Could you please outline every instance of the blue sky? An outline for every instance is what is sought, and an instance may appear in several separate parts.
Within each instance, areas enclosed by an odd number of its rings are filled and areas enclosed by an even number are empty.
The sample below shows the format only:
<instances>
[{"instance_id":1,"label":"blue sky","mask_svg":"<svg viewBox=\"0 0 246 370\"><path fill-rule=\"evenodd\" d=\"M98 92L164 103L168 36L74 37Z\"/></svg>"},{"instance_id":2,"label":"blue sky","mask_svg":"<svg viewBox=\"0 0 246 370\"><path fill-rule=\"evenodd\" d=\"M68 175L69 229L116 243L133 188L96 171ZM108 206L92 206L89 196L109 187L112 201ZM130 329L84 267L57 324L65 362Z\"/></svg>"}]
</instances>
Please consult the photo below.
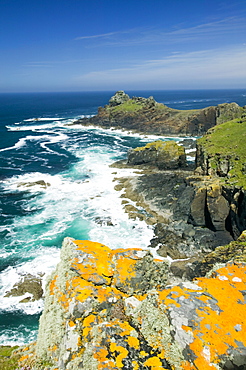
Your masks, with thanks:
<instances>
[{"instance_id":1,"label":"blue sky","mask_svg":"<svg viewBox=\"0 0 246 370\"><path fill-rule=\"evenodd\" d=\"M123 1L115 0L0 0L0 92L65 91L87 91L100 90L197 89L246 88L246 0L240 0L127 0Z\"/></svg>"}]
</instances>

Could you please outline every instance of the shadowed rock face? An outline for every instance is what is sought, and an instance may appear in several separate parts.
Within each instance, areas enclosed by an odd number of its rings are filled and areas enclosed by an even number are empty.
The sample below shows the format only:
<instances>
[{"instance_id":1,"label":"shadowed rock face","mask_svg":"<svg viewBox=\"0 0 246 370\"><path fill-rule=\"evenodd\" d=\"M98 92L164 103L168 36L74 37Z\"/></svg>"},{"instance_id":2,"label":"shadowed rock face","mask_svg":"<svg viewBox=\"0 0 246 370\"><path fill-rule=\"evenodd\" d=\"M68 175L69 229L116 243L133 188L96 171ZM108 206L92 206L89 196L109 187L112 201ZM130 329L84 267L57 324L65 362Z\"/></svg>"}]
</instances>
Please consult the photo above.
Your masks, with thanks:
<instances>
[{"instance_id":1,"label":"shadowed rock face","mask_svg":"<svg viewBox=\"0 0 246 370\"><path fill-rule=\"evenodd\" d=\"M231 119L241 117L243 109L235 103L228 103L195 110L175 110L155 101L153 97L146 98L138 97L130 97L122 91L118 91L110 100L108 105L98 108L98 113L95 117L79 119L75 124L90 125L95 125L105 127L114 127L146 133L153 134L181 136L199 136L203 134L210 128L219 123L225 122Z\"/></svg>"},{"instance_id":2,"label":"shadowed rock face","mask_svg":"<svg viewBox=\"0 0 246 370\"><path fill-rule=\"evenodd\" d=\"M214 270L210 277L200 278L191 283L184 282L174 286L166 286L168 267L166 262L154 260L148 251L136 250L111 250L102 244L85 241L74 241L68 238L64 242L61 253L61 261L48 284L44 311L41 318L38 339L34 353L27 348L20 361L20 365L31 363L35 369L42 369L42 363L49 363L51 369L66 370L129 369L212 370L238 368L245 365L246 341L245 331L246 327L245 312L246 264L228 264Z\"/></svg>"}]
</instances>

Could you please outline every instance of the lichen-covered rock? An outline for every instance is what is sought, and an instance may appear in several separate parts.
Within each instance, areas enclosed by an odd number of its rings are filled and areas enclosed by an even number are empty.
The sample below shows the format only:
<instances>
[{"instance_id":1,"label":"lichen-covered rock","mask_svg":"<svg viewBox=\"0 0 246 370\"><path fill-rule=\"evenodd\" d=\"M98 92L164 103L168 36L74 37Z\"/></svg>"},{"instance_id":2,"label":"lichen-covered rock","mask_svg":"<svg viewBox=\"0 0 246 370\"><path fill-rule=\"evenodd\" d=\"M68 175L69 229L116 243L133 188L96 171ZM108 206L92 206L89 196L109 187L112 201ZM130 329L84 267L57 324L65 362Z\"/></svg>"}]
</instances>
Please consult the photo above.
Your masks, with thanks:
<instances>
[{"instance_id":1,"label":"lichen-covered rock","mask_svg":"<svg viewBox=\"0 0 246 370\"><path fill-rule=\"evenodd\" d=\"M143 147L139 147L134 149L130 149L128 153L128 164L137 165L142 164L146 164L156 166L160 169L175 169L186 166L186 156L185 152L184 147L180 146L174 141L163 141L159 140L154 142L150 143Z\"/></svg>"},{"instance_id":2,"label":"lichen-covered rock","mask_svg":"<svg viewBox=\"0 0 246 370\"><path fill-rule=\"evenodd\" d=\"M193 282L184 282L174 286L166 286L168 265L164 262L156 260L146 251L134 249L111 250L102 244L85 241L77 241L67 238L64 242L61 254L61 261L47 285L45 308L41 320L35 352L26 349L20 361L20 366L31 363L33 369L43 369L45 364L51 370L107 370L113 369L150 370L164 369L175 370L196 370L243 369L245 365L246 345L246 315L245 302L246 280L246 265L230 263L214 270L210 276L198 279Z\"/></svg>"}]
</instances>

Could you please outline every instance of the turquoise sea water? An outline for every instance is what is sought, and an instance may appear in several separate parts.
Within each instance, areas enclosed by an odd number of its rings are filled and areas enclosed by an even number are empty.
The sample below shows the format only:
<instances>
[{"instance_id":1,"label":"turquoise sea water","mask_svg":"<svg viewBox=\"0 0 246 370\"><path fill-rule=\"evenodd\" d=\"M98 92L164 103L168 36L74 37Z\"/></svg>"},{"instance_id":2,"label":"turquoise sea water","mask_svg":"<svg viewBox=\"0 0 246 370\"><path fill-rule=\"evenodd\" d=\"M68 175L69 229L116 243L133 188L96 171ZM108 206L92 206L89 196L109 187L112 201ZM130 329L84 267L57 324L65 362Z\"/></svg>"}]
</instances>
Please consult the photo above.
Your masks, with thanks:
<instances>
[{"instance_id":1,"label":"turquoise sea water","mask_svg":"<svg viewBox=\"0 0 246 370\"><path fill-rule=\"evenodd\" d=\"M67 125L81 116L96 114L98 106L104 106L115 92L0 94L0 256L0 344L24 344L36 338L38 319L43 307L43 301L24 303L18 303L24 297L3 297L26 273L42 277L44 286L46 279L59 260L59 252L63 238L69 236L78 239L88 239L101 242L113 248L146 247L153 235L153 230L142 222L130 220L123 211L121 205L120 193L115 191L114 172L108 165L117 160L124 158L129 148L138 147L155 138L128 134L117 131ZM178 109L192 109L234 101L242 106L246 104L246 89L244 90L187 91L141 91L127 92L132 96L153 96L157 101ZM114 226L107 225L109 218Z\"/></svg>"}]
</instances>

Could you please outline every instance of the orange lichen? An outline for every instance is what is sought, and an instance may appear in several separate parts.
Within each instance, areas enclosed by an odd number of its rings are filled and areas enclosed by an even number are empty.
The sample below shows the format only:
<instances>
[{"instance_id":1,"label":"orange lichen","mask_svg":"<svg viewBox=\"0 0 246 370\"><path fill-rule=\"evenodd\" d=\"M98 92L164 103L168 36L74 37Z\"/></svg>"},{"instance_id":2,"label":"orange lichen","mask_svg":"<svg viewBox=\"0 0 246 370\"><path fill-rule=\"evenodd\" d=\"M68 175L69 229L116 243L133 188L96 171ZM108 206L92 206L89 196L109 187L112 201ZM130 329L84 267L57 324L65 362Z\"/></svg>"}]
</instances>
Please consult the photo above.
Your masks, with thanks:
<instances>
[{"instance_id":1,"label":"orange lichen","mask_svg":"<svg viewBox=\"0 0 246 370\"><path fill-rule=\"evenodd\" d=\"M194 353L200 355L194 362L198 368L208 369L208 362L217 363L220 356L226 353L230 347L238 347L236 342L240 342L246 347L246 335L245 337L246 325L245 319L246 313L246 309L244 303L244 297L239 289L246 290L245 275L246 271L244 266L229 265L225 268L219 269L215 278L203 278L196 280L206 293L207 292L215 298L218 302L219 311L215 311L208 307L204 310L197 310L197 313L202 319L197 328L193 332L195 339L190 346ZM242 280L233 282L235 276ZM238 324L240 330L235 330ZM220 276L226 277L221 281ZM206 346L206 354L203 353Z\"/></svg>"},{"instance_id":2,"label":"orange lichen","mask_svg":"<svg viewBox=\"0 0 246 370\"><path fill-rule=\"evenodd\" d=\"M83 335L86 339L87 337L88 336L90 332L96 317L94 316L96 315L90 315L86 317L83 322Z\"/></svg>"},{"instance_id":3,"label":"orange lichen","mask_svg":"<svg viewBox=\"0 0 246 370\"><path fill-rule=\"evenodd\" d=\"M56 286L57 275L50 281L49 288L49 293L50 295L54 295L54 290Z\"/></svg>"},{"instance_id":4,"label":"orange lichen","mask_svg":"<svg viewBox=\"0 0 246 370\"><path fill-rule=\"evenodd\" d=\"M117 352L115 353L119 353L116 357L116 365L119 369L120 368L124 366L122 362L122 360L126 358L128 354L128 350L125 348L121 346L116 344L117 343L112 342L110 345L110 350L112 353Z\"/></svg>"},{"instance_id":5,"label":"orange lichen","mask_svg":"<svg viewBox=\"0 0 246 370\"><path fill-rule=\"evenodd\" d=\"M28 353L27 355L23 355L19 360L21 362L22 362L28 359L29 357Z\"/></svg>"},{"instance_id":6,"label":"orange lichen","mask_svg":"<svg viewBox=\"0 0 246 370\"><path fill-rule=\"evenodd\" d=\"M133 370L139 370L139 366L137 362L138 361L134 361L132 362Z\"/></svg>"},{"instance_id":7,"label":"orange lichen","mask_svg":"<svg viewBox=\"0 0 246 370\"><path fill-rule=\"evenodd\" d=\"M136 337L130 336L127 338L127 341L129 345L130 346L136 349L139 349L139 341Z\"/></svg>"},{"instance_id":8,"label":"orange lichen","mask_svg":"<svg viewBox=\"0 0 246 370\"><path fill-rule=\"evenodd\" d=\"M157 370L164 369L160 360L157 356L153 356L155 357L151 357L144 362L145 367L146 366L148 366L152 369L150 370Z\"/></svg>"},{"instance_id":9,"label":"orange lichen","mask_svg":"<svg viewBox=\"0 0 246 370\"><path fill-rule=\"evenodd\" d=\"M102 283L102 278L105 284L110 284L113 273L113 268L111 262L111 250L107 247L99 243L88 241L81 241L77 240L73 242L77 245L77 249L86 253L83 259L83 263L80 263L78 258L75 258L71 266L77 270L86 280L92 281L96 284L98 283Z\"/></svg>"}]
</instances>

